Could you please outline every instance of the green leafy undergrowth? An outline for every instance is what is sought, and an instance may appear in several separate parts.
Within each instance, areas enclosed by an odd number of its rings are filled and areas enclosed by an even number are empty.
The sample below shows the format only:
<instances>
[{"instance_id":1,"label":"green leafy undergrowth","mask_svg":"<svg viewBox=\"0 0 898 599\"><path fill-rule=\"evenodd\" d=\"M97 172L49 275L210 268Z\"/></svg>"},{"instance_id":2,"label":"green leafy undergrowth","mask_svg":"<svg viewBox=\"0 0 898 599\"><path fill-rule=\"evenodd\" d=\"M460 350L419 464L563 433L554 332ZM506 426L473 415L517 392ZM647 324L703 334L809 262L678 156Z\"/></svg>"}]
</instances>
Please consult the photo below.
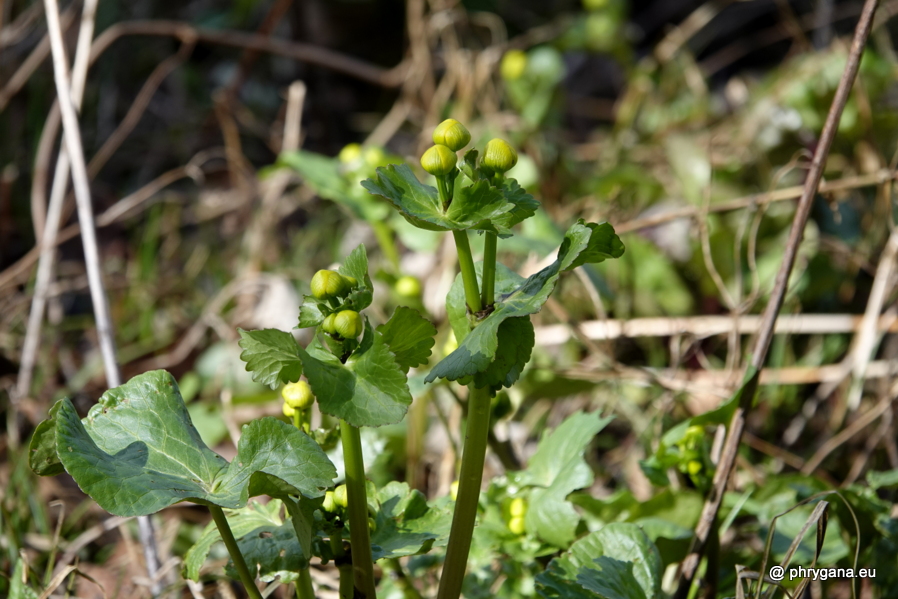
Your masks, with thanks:
<instances>
[{"instance_id":1,"label":"green leafy undergrowth","mask_svg":"<svg viewBox=\"0 0 898 599\"><path fill-rule=\"evenodd\" d=\"M149 515L182 500L234 509L245 506L249 497L262 494L281 495L289 493L318 498L331 483L337 471L319 446L309 436L274 418L262 418L245 426L237 450L237 457L230 463L207 447L192 424L174 378L166 371L151 371L105 393L84 419L79 419L74 407L68 399L61 400L51 413L51 419L38 430L31 443L32 456L41 456L40 473L57 473L59 468L52 458L55 450L59 462L85 492L110 513L121 516Z\"/></svg>"}]
</instances>

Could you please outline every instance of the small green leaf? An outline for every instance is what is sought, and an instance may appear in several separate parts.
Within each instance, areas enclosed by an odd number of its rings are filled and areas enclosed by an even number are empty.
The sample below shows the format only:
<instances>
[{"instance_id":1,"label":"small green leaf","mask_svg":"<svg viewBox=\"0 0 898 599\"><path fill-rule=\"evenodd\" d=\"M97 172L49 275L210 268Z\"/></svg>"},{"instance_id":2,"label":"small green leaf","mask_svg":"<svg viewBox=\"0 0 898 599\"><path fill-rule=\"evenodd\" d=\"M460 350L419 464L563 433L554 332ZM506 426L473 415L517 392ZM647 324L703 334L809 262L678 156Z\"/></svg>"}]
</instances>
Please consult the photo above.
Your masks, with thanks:
<instances>
[{"instance_id":1,"label":"small green leaf","mask_svg":"<svg viewBox=\"0 0 898 599\"><path fill-rule=\"evenodd\" d=\"M425 380L430 383L437 378L455 380L484 371L494 359L498 342L498 328L505 319L513 317L522 317L538 312L551 294L561 273L586 262L600 261L611 255L604 251L610 247L618 256L623 254L623 247L610 225L585 224L581 219L569 229L559 250L555 262L527 279L511 294L501 294L496 302L494 311L476 326L472 332L459 342L459 347L435 366ZM457 314L454 321L459 322Z\"/></svg>"},{"instance_id":2,"label":"small green leaf","mask_svg":"<svg viewBox=\"0 0 898 599\"><path fill-rule=\"evenodd\" d=\"M9 580L8 599L37 599L39 595L23 581L26 579L27 565L23 558L19 557L16 561L14 569Z\"/></svg>"},{"instance_id":3,"label":"small green leaf","mask_svg":"<svg viewBox=\"0 0 898 599\"><path fill-rule=\"evenodd\" d=\"M536 577L537 591L541 597L548 599L654 599L661 596L661 560L657 549L639 527L631 523L620 522L609 524L574 543L568 551L551 561L546 571Z\"/></svg>"},{"instance_id":4,"label":"small green leaf","mask_svg":"<svg viewBox=\"0 0 898 599\"><path fill-rule=\"evenodd\" d=\"M370 193L384 197L390 201L411 224L429 230L439 231L472 229L498 231L490 221L514 209L514 204L506 201L502 194L483 179L467 187L457 187L454 198L448 209L444 211L436 189L421 183L407 165L391 165L378 168L376 180L368 179L361 183Z\"/></svg>"},{"instance_id":5,"label":"small green leaf","mask_svg":"<svg viewBox=\"0 0 898 599\"><path fill-rule=\"evenodd\" d=\"M321 306L327 306L327 300L322 300L306 294L303 298L303 302L300 307L299 322L296 328L307 328L317 326L323 322L325 318L325 312Z\"/></svg>"},{"instance_id":6,"label":"small green leaf","mask_svg":"<svg viewBox=\"0 0 898 599\"><path fill-rule=\"evenodd\" d=\"M518 476L517 482L534 486L525 518L526 529L535 533L542 539L559 547L565 547L573 540L580 517L566 497L575 490L590 486L594 480L593 472L583 458L584 453L595 436L611 421L611 417L602 418L596 413L577 412L569 417L552 432L543 437L526 470Z\"/></svg>"},{"instance_id":7,"label":"small green leaf","mask_svg":"<svg viewBox=\"0 0 898 599\"><path fill-rule=\"evenodd\" d=\"M428 505L425 496L418 491L410 488L407 483L394 481L389 483L377 492L379 508L375 517L376 529L371 536L373 559L395 558L428 552L433 546L443 546L447 542L452 518L452 508L444 503L438 505Z\"/></svg>"},{"instance_id":8,"label":"small green leaf","mask_svg":"<svg viewBox=\"0 0 898 599\"><path fill-rule=\"evenodd\" d=\"M517 381L530 358L535 340L534 329L528 317L517 317L504 320L498 328L498 346L495 357L486 370L474 375L474 383L477 388L489 387L494 393L503 387L511 387Z\"/></svg>"},{"instance_id":9,"label":"small green leaf","mask_svg":"<svg viewBox=\"0 0 898 599\"><path fill-rule=\"evenodd\" d=\"M399 422L404 416L412 400L405 376L381 333L367 326L358 349L343 363L315 342L306 349L299 349L306 376L323 412L345 420L354 426L379 426Z\"/></svg>"},{"instance_id":10,"label":"small green leaf","mask_svg":"<svg viewBox=\"0 0 898 599\"><path fill-rule=\"evenodd\" d=\"M401 369L407 374L409 369L426 363L431 354L431 350L435 342L434 337L437 331L431 322L424 318L415 310L401 305L394 312L390 319L376 329L382 335L384 342L388 345Z\"/></svg>"},{"instance_id":11,"label":"small green leaf","mask_svg":"<svg viewBox=\"0 0 898 599\"><path fill-rule=\"evenodd\" d=\"M314 497L320 496L336 475L336 470L319 446L305 434L279 420L263 418L246 425L237 449L237 458L230 464L204 444L192 423L173 376L164 371L152 371L133 378L126 384L106 392L83 420L79 419L71 402L65 399L57 412L56 436L60 461L84 492L110 513L122 516L148 515L181 501L213 504L233 509L244 506L251 495L260 493L287 492Z\"/></svg>"},{"instance_id":12,"label":"small green leaf","mask_svg":"<svg viewBox=\"0 0 898 599\"><path fill-rule=\"evenodd\" d=\"M359 312L370 305L372 301L372 282L368 272L368 262L366 250L364 245L359 245L347 257L338 269L340 274L352 277L358 281L358 285L349 293L345 307Z\"/></svg>"},{"instance_id":13,"label":"small green leaf","mask_svg":"<svg viewBox=\"0 0 898 599\"><path fill-rule=\"evenodd\" d=\"M514 205L513 209L499 217L493 219L494 224L499 228L506 231L515 225L534 215L540 206L540 202L520 186L515 179L507 178L503 180L499 189L506 201ZM502 233L502 236L509 236L510 232Z\"/></svg>"},{"instance_id":14,"label":"small green leaf","mask_svg":"<svg viewBox=\"0 0 898 599\"><path fill-rule=\"evenodd\" d=\"M246 362L246 370L252 372L252 379L274 389L281 384L298 381L302 373L302 365L297 352L298 346L291 333L273 329L268 329L253 331L238 329L241 339L238 344L244 350L240 355L240 359Z\"/></svg>"},{"instance_id":15,"label":"small green leaf","mask_svg":"<svg viewBox=\"0 0 898 599\"><path fill-rule=\"evenodd\" d=\"M64 468L58 457L56 441L56 416L62 404L62 400L58 400L51 408L47 419L41 422L34 431L29 447L29 465L34 472L41 476L55 476L64 472Z\"/></svg>"}]
</instances>

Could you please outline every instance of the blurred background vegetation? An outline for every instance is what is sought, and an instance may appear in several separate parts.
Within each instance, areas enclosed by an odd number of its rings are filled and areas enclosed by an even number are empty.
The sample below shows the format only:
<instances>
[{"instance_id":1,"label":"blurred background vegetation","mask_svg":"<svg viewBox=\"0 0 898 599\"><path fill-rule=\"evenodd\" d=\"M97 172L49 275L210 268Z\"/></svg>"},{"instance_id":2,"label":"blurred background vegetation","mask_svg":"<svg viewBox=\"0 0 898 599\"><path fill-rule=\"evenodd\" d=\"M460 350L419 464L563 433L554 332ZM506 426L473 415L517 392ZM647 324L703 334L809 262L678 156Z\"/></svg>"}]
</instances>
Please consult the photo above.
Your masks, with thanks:
<instances>
[{"instance_id":1,"label":"blurred background vegetation","mask_svg":"<svg viewBox=\"0 0 898 599\"><path fill-rule=\"evenodd\" d=\"M578 503L589 523L650 518L666 547L665 566L682 559L719 449L713 427L669 445L659 440L674 424L716 408L734 390L782 255L796 199L842 69L861 2L854 0L360 0L102 1L97 12L97 54L88 76L80 118L99 227L100 251L124 377L163 367L175 373L203 439L227 457L242 423L264 414L279 415L277 393L252 382L238 359L236 327L292 329L311 275L365 242L379 287L372 318L381 322L397 303L417 307L440 326L437 354L452 344L442 302L454 275L454 256L437 237L409 227L358 185L376 166L406 159L415 166L435 124L449 116L465 122L477 143L498 135L518 147L521 160L512 174L542 202L545 209L499 249L502 262L530 273L557 247L563 230L577 218L612 222L628 247L624 257L563 279L559 297L535 318L538 349L520 384L497 402L498 425L488 466L495 477L533 453L539 435L579 408L617 415L588 452L597 481ZM725 507L719 564L721 597L733 593L735 564L759 567L772 517L819 491L841 487L860 518L860 538L842 504L820 561L848 565L861 538L863 566L884 568L859 588L862 596L898 597L898 521L893 516L898 464L893 400L896 396L896 238L894 231L898 117L897 1L883 1L807 227L761 390ZM42 2L34 0L0 0L0 404L6 423L0 442L0 593L26 568L36 589L50 586L61 565L75 564L114 596L147 594L134 531L96 508L67 478L37 480L24 459L28 436L55 399L68 394L84 412L106 388L74 206L68 197L38 352L25 357L23 347L59 138ZM380 429L366 439L377 458L368 471L375 481L406 480L432 497L446 494L454 477L453 436L460 412L452 385L429 388L413 377L416 407L402 425ZM475 561L468 596L533 597L532 578L548 560L522 541L489 539ZM161 555L171 571L202 529L203 513L179 506L156 515ZM183 594L229 597L219 561L208 566L205 589L178 587ZM74 54L82 3L76 0L61 6L70 56ZM772 554L783 556L811 508L776 535ZM102 596L84 577L65 582L56 595ZM830 597L849 597L847 581L830 581L816 591ZM23 387L22 363L35 365ZM804 564L815 555L810 535Z\"/></svg>"}]
</instances>

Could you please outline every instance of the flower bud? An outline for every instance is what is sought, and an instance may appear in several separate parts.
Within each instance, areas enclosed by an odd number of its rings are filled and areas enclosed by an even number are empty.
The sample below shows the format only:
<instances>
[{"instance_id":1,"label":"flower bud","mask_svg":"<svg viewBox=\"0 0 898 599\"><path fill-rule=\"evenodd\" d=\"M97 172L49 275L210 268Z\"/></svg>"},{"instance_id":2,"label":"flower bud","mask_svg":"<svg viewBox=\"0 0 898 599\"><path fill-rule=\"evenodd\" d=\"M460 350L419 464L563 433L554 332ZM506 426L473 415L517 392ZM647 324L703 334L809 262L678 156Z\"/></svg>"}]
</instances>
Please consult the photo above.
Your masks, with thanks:
<instances>
[{"instance_id":1,"label":"flower bud","mask_svg":"<svg viewBox=\"0 0 898 599\"><path fill-rule=\"evenodd\" d=\"M363 322L358 312L351 310L344 310L336 314L334 321L334 327L337 334L347 339L354 339L362 332L363 326Z\"/></svg>"},{"instance_id":2,"label":"flower bud","mask_svg":"<svg viewBox=\"0 0 898 599\"><path fill-rule=\"evenodd\" d=\"M314 402L315 398L308 383L304 381L298 381L300 382L287 384L282 390L282 396L287 404L295 409L304 410L310 407Z\"/></svg>"},{"instance_id":3,"label":"flower bud","mask_svg":"<svg viewBox=\"0 0 898 599\"><path fill-rule=\"evenodd\" d=\"M335 493L332 491L327 491L325 494L322 505L322 510L326 512L331 513L335 512L336 508L335 497Z\"/></svg>"},{"instance_id":4,"label":"flower bud","mask_svg":"<svg viewBox=\"0 0 898 599\"><path fill-rule=\"evenodd\" d=\"M288 418L292 418L295 414L295 408L290 405L289 403L285 402L282 407L283 414Z\"/></svg>"},{"instance_id":5,"label":"flower bud","mask_svg":"<svg viewBox=\"0 0 898 599\"><path fill-rule=\"evenodd\" d=\"M457 155L447 146L438 144L425 151L421 158L421 165L426 172L435 176L444 176L449 174L455 169L457 161Z\"/></svg>"},{"instance_id":6,"label":"flower bud","mask_svg":"<svg viewBox=\"0 0 898 599\"><path fill-rule=\"evenodd\" d=\"M517 153L508 143L501 139L496 138L489 141L486 146L483 157L481 161L481 166L491 171L499 173L504 173L514 167L518 159Z\"/></svg>"},{"instance_id":7,"label":"flower bud","mask_svg":"<svg viewBox=\"0 0 898 599\"><path fill-rule=\"evenodd\" d=\"M349 285L347 281L343 276L336 272L328 270L319 270L313 277L311 281L311 287L312 295L318 299L325 299L337 297L348 291Z\"/></svg>"},{"instance_id":8,"label":"flower bud","mask_svg":"<svg viewBox=\"0 0 898 599\"><path fill-rule=\"evenodd\" d=\"M339 161L344 164L349 164L359 159L362 155L362 147L357 143L350 143L342 148L338 155Z\"/></svg>"},{"instance_id":9,"label":"flower bud","mask_svg":"<svg viewBox=\"0 0 898 599\"><path fill-rule=\"evenodd\" d=\"M348 507L348 493L346 485L342 484L335 488L334 493L334 502L336 506L345 508Z\"/></svg>"},{"instance_id":10,"label":"flower bud","mask_svg":"<svg viewBox=\"0 0 898 599\"><path fill-rule=\"evenodd\" d=\"M525 515L527 510L527 506L526 502L523 498L519 497L514 497L511 501L509 505L509 515L513 518L519 517L521 518Z\"/></svg>"},{"instance_id":11,"label":"flower bud","mask_svg":"<svg viewBox=\"0 0 898 599\"><path fill-rule=\"evenodd\" d=\"M471 141L471 135L464 125L454 119L446 119L435 128L432 137L435 144L443 145L455 152L465 147Z\"/></svg>"},{"instance_id":12,"label":"flower bud","mask_svg":"<svg viewBox=\"0 0 898 599\"><path fill-rule=\"evenodd\" d=\"M513 534L520 535L524 534L525 530L525 523L523 517L513 517L508 523L508 528Z\"/></svg>"},{"instance_id":13,"label":"flower bud","mask_svg":"<svg viewBox=\"0 0 898 599\"><path fill-rule=\"evenodd\" d=\"M395 284L395 290L397 294L403 297L411 298L420 296L422 290L420 281L416 277L407 275L399 278Z\"/></svg>"},{"instance_id":14,"label":"flower bud","mask_svg":"<svg viewBox=\"0 0 898 599\"><path fill-rule=\"evenodd\" d=\"M335 323L336 313L332 313L326 317L322 323L321 327L324 332L332 335L336 334L336 330Z\"/></svg>"},{"instance_id":15,"label":"flower bud","mask_svg":"<svg viewBox=\"0 0 898 599\"><path fill-rule=\"evenodd\" d=\"M509 50L503 56L500 67L500 72L503 78L510 81L518 79L524 74L527 64L527 57L526 53L520 50Z\"/></svg>"}]
</instances>

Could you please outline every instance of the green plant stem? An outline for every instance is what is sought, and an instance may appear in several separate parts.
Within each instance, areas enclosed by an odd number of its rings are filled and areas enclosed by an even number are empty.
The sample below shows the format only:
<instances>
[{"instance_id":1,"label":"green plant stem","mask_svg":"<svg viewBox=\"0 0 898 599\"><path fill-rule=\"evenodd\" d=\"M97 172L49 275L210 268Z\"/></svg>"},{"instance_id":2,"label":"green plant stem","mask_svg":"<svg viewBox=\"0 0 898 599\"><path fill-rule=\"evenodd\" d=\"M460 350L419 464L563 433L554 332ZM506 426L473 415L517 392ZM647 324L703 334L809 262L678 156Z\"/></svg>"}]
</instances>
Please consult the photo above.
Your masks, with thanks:
<instances>
[{"instance_id":1,"label":"green plant stem","mask_svg":"<svg viewBox=\"0 0 898 599\"><path fill-rule=\"evenodd\" d=\"M231 530L221 507L214 505L210 505L209 510L218 529L247 593L251 599L262 599L261 594L255 584L255 578L250 572Z\"/></svg>"},{"instance_id":2,"label":"green plant stem","mask_svg":"<svg viewBox=\"0 0 898 599\"><path fill-rule=\"evenodd\" d=\"M463 451L457 499L437 599L459 599L467 564L478 508L485 456L490 428L490 394L488 388L475 388L472 383L469 388L467 427Z\"/></svg>"},{"instance_id":3,"label":"green plant stem","mask_svg":"<svg viewBox=\"0 0 898 599\"><path fill-rule=\"evenodd\" d=\"M369 534L365 475L360 434L360 430L341 419L340 424L348 502L347 511L349 515L351 552L355 593L356 599L372 599L376 598L373 570L372 552Z\"/></svg>"},{"instance_id":4,"label":"green plant stem","mask_svg":"<svg viewBox=\"0 0 898 599\"><path fill-rule=\"evenodd\" d=\"M494 304L495 299L494 295L497 253L497 243L498 237L496 233L486 232L482 274L482 304L485 309Z\"/></svg>"},{"instance_id":5,"label":"green plant stem","mask_svg":"<svg viewBox=\"0 0 898 599\"><path fill-rule=\"evenodd\" d=\"M346 558L342 537L337 537L331 536L330 541L330 545L339 574L338 596L342 599L353 599L354 591L354 587L352 569L352 565Z\"/></svg>"},{"instance_id":6,"label":"green plant stem","mask_svg":"<svg viewBox=\"0 0 898 599\"><path fill-rule=\"evenodd\" d=\"M383 221L375 220L370 223L382 252L392 267L394 273L399 273L399 254L395 244L392 229Z\"/></svg>"},{"instance_id":7,"label":"green plant stem","mask_svg":"<svg viewBox=\"0 0 898 599\"><path fill-rule=\"evenodd\" d=\"M483 308L481 302L480 296L472 254L466 230L460 231L453 231L459 261L459 265L463 280L466 302L472 313L480 312Z\"/></svg>"},{"instance_id":8,"label":"green plant stem","mask_svg":"<svg viewBox=\"0 0 898 599\"><path fill-rule=\"evenodd\" d=\"M423 599L423 597L406 574L398 558L384 560L384 566L393 573L397 585L402 588L405 599Z\"/></svg>"},{"instance_id":9,"label":"green plant stem","mask_svg":"<svg viewBox=\"0 0 898 599\"><path fill-rule=\"evenodd\" d=\"M310 574L309 567L300 569L299 573L299 577L296 583L296 591L297 599L315 599L315 595Z\"/></svg>"}]
</instances>

